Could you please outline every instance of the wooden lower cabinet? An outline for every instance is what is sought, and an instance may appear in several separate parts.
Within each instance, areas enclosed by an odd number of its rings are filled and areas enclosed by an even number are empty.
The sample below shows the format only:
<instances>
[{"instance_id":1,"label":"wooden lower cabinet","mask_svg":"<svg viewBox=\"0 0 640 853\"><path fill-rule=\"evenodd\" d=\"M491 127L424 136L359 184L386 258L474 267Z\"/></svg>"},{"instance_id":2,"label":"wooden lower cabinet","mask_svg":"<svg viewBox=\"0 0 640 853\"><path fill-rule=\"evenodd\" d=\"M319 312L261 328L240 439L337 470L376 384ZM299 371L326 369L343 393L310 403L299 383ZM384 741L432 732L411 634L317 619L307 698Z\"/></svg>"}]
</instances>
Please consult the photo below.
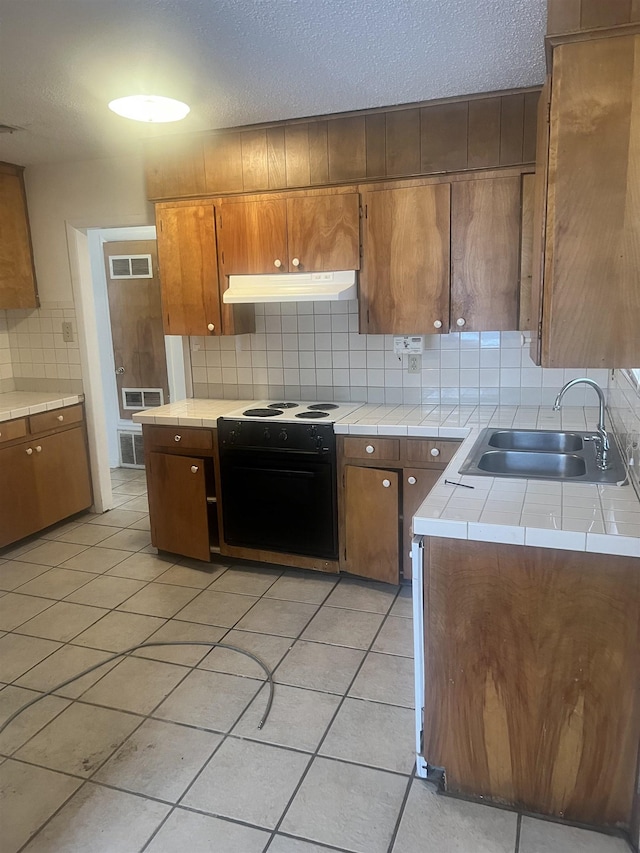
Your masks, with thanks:
<instances>
[{"instance_id":1,"label":"wooden lower cabinet","mask_svg":"<svg viewBox=\"0 0 640 853\"><path fill-rule=\"evenodd\" d=\"M424 537L425 683L423 719L424 757L429 764L444 768L447 791L592 825L627 828L633 824L640 738L640 562L637 558L492 543Z\"/></svg>"},{"instance_id":2,"label":"wooden lower cabinet","mask_svg":"<svg viewBox=\"0 0 640 853\"><path fill-rule=\"evenodd\" d=\"M211 462L202 458L159 452L151 452L148 457L147 474L152 543L156 548L206 561L210 560L210 544L207 493L207 465Z\"/></svg>"},{"instance_id":3,"label":"wooden lower cabinet","mask_svg":"<svg viewBox=\"0 0 640 853\"><path fill-rule=\"evenodd\" d=\"M411 579L411 561L412 517L435 484L459 446L460 441L443 439L400 438L347 436L338 438L340 570L375 580L392 583Z\"/></svg>"},{"instance_id":4,"label":"wooden lower cabinet","mask_svg":"<svg viewBox=\"0 0 640 853\"><path fill-rule=\"evenodd\" d=\"M344 470L344 498L347 509L344 526L344 555L343 568L348 572L391 583L398 583L399 529L399 472L390 470L347 465Z\"/></svg>"},{"instance_id":5,"label":"wooden lower cabinet","mask_svg":"<svg viewBox=\"0 0 640 853\"><path fill-rule=\"evenodd\" d=\"M219 487L217 467L217 431L212 429L175 426L143 425L143 434L152 544L160 550L209 562L212 552L220 552L219 520L220 508L217 498Z\"/></svg>"},{"instance_id":6,"label":"wooden lower cabinet","mask_svg":"<svg viewBox=\"0 0 640 853\"><path fill-rule=\"evenodd\" d=\"M85 428L81 416L82 406L50 411L45 415L35 415L28 419L31 433L0 448L0 548L10 544L90 507L92 503L92 491ZM68 413L71 425L60 426L58 421L59 413ZM3 431L7 436L12 434L10 426L13 422L8 422ZM52 424L59 424L55 430Z\"/></svg>"}]
</instances>

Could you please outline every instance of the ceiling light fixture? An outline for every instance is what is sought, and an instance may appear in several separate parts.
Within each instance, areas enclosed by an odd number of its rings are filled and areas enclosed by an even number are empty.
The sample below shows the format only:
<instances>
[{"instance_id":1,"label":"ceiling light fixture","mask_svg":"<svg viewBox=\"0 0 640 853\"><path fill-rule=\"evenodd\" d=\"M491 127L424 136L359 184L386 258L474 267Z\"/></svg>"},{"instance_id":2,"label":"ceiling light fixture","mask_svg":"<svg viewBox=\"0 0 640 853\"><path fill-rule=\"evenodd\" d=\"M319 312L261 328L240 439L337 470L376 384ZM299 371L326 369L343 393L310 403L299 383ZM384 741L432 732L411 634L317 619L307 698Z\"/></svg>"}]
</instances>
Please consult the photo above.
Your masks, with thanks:
<instances>
[{"instance_id":1,"label":"ceiling light fixture","mask_svg":"<svg viewBox=\"0 0 640 853\"><path fill-rule=\"evenodd\" d=\"M178 121L186 117L190 110L188 105L175 99L154 95L133 95L112 100L108 105L111 110L121 116L133 120L152 123L162 123Z\"/></svg>"}]
</instances>

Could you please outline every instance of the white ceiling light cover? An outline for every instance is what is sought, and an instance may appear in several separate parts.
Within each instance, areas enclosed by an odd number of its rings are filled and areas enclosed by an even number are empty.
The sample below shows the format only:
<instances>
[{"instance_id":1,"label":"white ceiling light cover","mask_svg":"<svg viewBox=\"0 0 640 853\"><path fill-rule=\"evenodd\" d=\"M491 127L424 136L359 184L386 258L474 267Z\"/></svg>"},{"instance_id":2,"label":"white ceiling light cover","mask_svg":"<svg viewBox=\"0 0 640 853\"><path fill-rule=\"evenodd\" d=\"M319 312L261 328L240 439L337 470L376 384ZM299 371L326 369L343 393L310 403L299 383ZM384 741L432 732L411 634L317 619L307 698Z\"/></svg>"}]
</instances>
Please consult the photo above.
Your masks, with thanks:
<instances>
[{"instance_id":1,"label":"white ceiling light cover","mask_svg":"<svg viewBox=\"0 0 640 853\"><path fill-rule=\"evenodd\" d=\"M108 105L112 111L123 117L138 121L154 123L164 123L182 120L190 111L190 107L183 102L170 98L154 95L132 95L113 100Z\"/></svg>"}]
</instances>

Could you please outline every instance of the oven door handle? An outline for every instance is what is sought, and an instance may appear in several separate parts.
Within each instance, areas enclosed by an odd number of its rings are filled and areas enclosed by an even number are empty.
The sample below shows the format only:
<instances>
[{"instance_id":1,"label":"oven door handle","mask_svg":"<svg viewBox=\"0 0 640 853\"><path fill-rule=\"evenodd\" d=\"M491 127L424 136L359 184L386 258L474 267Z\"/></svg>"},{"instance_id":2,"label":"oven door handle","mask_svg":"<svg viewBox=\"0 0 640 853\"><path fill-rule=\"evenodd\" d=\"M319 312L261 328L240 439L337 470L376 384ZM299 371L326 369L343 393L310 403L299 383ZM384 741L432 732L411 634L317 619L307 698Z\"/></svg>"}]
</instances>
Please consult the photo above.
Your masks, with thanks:
<instances>
[{"instance_id":1,"label":"oven door handle","mask_svg":"<svg viewBox=\"0 0 640 853\"><path fill-rule=\"evenodd\" d=\"M298 470L286 469L274 469L278 476L286 476L290 477L312 479L317 476L315 472L302 471ZM259 469L264 472L270 470L267 468ZM251 470L257 470L255 469L248 469Z\"/></svg>"}]
</instances>

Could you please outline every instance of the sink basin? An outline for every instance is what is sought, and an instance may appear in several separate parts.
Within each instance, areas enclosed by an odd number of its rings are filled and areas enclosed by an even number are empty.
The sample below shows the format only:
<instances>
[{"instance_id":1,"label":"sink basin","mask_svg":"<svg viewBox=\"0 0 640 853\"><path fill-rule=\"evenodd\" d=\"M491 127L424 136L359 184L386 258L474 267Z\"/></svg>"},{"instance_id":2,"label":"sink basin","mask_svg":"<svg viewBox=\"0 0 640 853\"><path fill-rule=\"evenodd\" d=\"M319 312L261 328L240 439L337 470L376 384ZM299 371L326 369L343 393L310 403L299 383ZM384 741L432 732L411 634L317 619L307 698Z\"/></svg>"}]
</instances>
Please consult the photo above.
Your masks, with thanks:
<instances>
[{"instance_id":1,"label":"sink basin","mask_svg":"<svg viewBox=\"0 0 640 853\"><path fill-rule=\"evenodd\" d=\"M586 474L586 464L584 458L574 454L504 450L491 450L483 453L478 462L478 468L492 474L506 474L517 477L541 477L555 479L568 479L582 476Z\"/></svg>"},{"instance_id":2,"label":"sink basin","mask_svg":"<svg viewBox=\"0 0 640 853\"><path fill-rule=\"evenodd\" d=\"M487 428L481 431L467 458L459 469L459 473L480 476L507 477L530 479L541 479L592 483L615 484L623 482L626 477L626 471L615 442L612 437L608 468L604 471L598 467L596 455L596 442L592 440L594 431L564 431Z\"/></svg>"},{"instance_id":3,"label":"sink basin","mask_svg":"<svg viewBox=\"0 0 640 853\"><path fill-rule=\"evenodd\" d=\"M489 446L507 450L540 451L567 453L583 450L583 438L575 432L568 432L541 430L500 430L493 432L488 442Z\"/></svg>"}]
</instances>

